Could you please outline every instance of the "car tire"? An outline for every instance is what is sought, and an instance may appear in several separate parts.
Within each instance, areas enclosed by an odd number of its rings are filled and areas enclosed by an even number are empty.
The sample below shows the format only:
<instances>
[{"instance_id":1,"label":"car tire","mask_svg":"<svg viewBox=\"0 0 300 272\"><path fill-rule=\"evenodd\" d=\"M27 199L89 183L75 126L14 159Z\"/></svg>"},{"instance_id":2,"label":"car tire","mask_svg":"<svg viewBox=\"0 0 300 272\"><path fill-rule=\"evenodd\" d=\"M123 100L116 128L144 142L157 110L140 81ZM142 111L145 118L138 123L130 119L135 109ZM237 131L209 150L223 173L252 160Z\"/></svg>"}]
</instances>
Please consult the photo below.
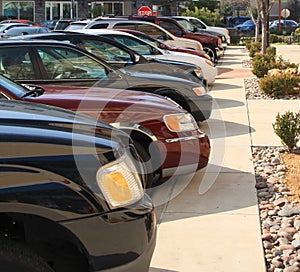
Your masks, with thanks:
<instances>
[{"instance_id":1,"label":"car tire","mask_svg":"<svg viewBox=\"0 0 300 272\"><path fill-rule=\"evenodd\" d=\"M7 239L0 239L0 263L1 271L10 272L54 272L54 270L39 256L30 249L25 246L9 240Z\"/></svg>"},{"instance_id":2,"label":"car tire","mask_svg":"<svg viewBox=\"0 0 300 272\"><path fill-rule=\"evenodd\" d=\"M203 49L210 58L210 59L212 62L213 63L217 63L218 60L217 55L215 50L212 46L208 45L207 45L203 47Z\"/></svg>"}]
</instances>

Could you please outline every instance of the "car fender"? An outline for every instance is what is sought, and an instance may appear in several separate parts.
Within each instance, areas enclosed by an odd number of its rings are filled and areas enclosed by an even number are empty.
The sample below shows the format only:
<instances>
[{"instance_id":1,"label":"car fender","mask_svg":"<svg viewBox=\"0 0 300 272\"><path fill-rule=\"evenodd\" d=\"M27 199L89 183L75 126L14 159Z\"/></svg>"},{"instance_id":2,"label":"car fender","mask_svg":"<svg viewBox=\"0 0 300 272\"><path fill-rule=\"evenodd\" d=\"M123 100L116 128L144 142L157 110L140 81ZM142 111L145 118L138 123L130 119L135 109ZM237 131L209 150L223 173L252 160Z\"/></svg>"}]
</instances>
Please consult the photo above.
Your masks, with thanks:
<instances>
[{"instance_id":1,"label":"car fender","mask_svg":"<svg viewBox=\"0 0 300 272\"><path fill-rule=\"evenodd\" d=\"M53 221L57 221L78 218L88 215L98 213L99 209L94 205L95 201L88 192L77 184L61 176L48 171L32 167L23 166L12 164L0 164L0 212L9 212L36 215ZM74 204L73 200L76 201L76 207Z\"/></svg>"}]
</instances>

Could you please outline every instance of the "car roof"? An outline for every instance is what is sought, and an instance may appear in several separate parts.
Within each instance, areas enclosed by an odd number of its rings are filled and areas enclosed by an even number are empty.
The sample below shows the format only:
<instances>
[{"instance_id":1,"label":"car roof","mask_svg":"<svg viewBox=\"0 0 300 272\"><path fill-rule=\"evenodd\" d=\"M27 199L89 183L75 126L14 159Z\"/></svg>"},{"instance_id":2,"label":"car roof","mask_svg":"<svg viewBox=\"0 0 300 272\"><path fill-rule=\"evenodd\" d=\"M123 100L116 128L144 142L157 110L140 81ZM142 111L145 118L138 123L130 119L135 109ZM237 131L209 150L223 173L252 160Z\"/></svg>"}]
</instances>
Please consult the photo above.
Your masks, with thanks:
<instances>
[{"instance_id":1,"label":"car roof","mask_svg":"<svg viewBox=\"0 0 300 272\"><path fill-rule=\"evenodd\" d=\"M31 39L29 40L23 39L19 38L21 39L15 38L17 39L10 39L0 40L0 48L2 44L3 45L16 45L37 44L42 44L57 45L57 44L66 46L67 45L71 46L78 49L79 48L71 44L66 43L62 41L50 40L35 40Z\"/></svg>"}]
</instances>

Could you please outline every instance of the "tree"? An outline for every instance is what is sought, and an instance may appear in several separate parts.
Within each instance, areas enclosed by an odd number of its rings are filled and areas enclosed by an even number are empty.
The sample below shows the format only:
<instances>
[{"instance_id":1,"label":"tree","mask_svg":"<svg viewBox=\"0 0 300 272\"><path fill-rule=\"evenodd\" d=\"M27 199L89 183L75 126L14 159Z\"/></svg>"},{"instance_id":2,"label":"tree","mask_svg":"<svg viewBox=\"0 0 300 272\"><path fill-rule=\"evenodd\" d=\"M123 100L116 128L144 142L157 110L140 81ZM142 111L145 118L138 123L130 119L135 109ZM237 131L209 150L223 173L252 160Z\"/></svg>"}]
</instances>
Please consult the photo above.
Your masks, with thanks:
<instances>
[{"instance_id":1,"label":"tree","mask_svg":"<svg viewBox=\"0 0 300 272\"><path fill-rule=\"evenodd\" d=\"M203 8L199 9L195 6L193 10L186 9L186 11L181 14L184 16L188 16L195 17L200 19L208 25L216 26L220 24L221 19L219 13L210 11L208 8Z\"/></svg>"},{"instance_id":2,"label":"tree","mask_svg":"<svg viewBox=\"0 0 300 272\"><path fill-rule=\"evenodd\" d=\"M266 49L269 42L268 39L268 25L267 25L270 12L272 6L274 2L270 3L270 0L256 0L257 7L258 13L258 17L259 17L261 21L262 31L262 54L264 54L266 53Z\"/></svg>"},{"instance_id":3,"label":"tree","mask_svg":"<svg viewBox=\"0 0 300 272\"><path fill-rule=\"evenodd\" d=\"M203 0L196 0L198 1L193 1L188 5L189 10L194 10L195 6L196 7L200 9L203 8L207 8L211 11L213 12L214 11L218 8L218 4L219 5L217 0L209 0L211 1Z\"/></svg>"},{"instance_id":4,"label":"tree","mask_svg":"<svg viewBox=\"0 0 300 272\"><path fill-rule=\"evenodd\" d=\"M290 10L291 14L289 18L288 19L296 20L296 22L299 17L299 8L300 10L299 0L288 0L287 3L287 8Z\"/></svg>"}]
</instances>

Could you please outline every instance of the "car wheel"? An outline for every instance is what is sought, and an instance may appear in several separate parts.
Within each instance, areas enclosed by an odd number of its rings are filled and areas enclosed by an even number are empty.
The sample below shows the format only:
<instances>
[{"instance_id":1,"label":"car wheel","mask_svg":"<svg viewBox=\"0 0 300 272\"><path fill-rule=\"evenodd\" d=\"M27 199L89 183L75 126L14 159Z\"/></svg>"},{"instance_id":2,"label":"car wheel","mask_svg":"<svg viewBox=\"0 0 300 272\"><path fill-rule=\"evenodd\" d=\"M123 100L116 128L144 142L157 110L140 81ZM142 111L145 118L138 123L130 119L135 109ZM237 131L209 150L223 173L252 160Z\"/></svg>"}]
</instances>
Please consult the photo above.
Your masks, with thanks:
<instances>
[{"instance_id":1,"label":"car wheel","mask_svg":"<svg viewBox=\"0 0 300 272\"><path fill-rule=\"evenodd\" d=\"M210 46L206 46L203 48L206 53L210 58L210 60L214 63L218 62L217 61L217 56L215 50Z\"/></svg>"},{"instance_id":2,"label":"car wheel","mask_svg":"<svg viewBox=\"0 0 300 272\"><path fill-rule=\"evenodd\" d=\"M27 247L10 240L6 239L0 239L0 263L1 271L10 272L54 272L54 270L39 256Z\"/></svg>"}]
</instances>

